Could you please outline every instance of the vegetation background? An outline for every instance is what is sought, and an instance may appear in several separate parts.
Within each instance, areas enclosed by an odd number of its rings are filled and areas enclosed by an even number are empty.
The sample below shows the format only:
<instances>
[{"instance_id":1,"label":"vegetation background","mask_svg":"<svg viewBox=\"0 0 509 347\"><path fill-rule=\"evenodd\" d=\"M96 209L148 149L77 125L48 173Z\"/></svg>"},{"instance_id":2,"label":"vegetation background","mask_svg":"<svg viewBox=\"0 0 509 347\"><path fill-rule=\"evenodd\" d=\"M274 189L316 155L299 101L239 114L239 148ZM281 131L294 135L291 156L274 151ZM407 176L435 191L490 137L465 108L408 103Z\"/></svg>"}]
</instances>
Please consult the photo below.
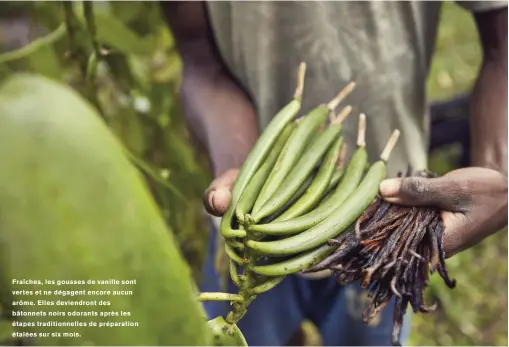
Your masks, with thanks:
<instances>
[{"instance_id":1,"label":"vegetation background","mask_svg":"<svg viewBox=\"0 0 509 347\"><path fill-rule=\"evenodd\" d=\"M201 194L211 178L206 159L196 151L185 128L178 102L181 63L168 28L156 2L93 2L94 25L88 27L82 4L78 2L62 4L57 2L13 2L0 2L0 80L16 72L32 72L68 83L94 103L113 132L119 136L129 150L133 161L145 175L154 195L169 225L177 237L183 253L198 279L206 245L206 227L201 202ZM414 316L410 345L508 345L507 298L508 269L507 264L507 232L501 232L479 245L447 261L449 270L458 282L457 289L449 290L435 274L426 293L429 302L436 300L440 306L435 313ZM428 81L428 90L431 100L443 100L471 90L481 61L481 51L474 23L470 14L451 2L444 2L436 51ZM453 145L430 154L431 169L440 173L454 169L454 162L461 154L461 146ZM305 324L309 344L320 344L319 337L310 325ZM73 29L70 36L63 25L66 21Z\"/></svg>"}]
</instances>

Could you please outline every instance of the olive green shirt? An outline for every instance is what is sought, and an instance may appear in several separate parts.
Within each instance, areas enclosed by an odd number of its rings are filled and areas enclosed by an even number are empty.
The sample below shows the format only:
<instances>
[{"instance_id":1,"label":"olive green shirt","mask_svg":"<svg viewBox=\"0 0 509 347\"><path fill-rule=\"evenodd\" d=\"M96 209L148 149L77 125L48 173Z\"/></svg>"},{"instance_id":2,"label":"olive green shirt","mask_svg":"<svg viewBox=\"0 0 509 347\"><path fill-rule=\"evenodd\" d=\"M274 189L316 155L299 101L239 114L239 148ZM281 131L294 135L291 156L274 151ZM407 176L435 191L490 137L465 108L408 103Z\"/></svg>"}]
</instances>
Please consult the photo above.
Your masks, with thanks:
<instances>
[{"instance_id":1,"label":"olive green shirt","mask_svg":"<svg viewBox=\"0 0 509 347\"><path fill-rule=\"evenodd\" d=\"M441 2L425 1L402 2L398 1L302 1L284 2L268 1L215 1L207 3L213 31L221 54L227 66L253 99L262 129L279 109L289 102L294 92L298 65L303 60L307 65L302 111L306 112L321 103L328 102L351 80L357 81L357 87L338 109L348 104L353 105L354 111L345 122L344 138L351 153L355 146L359 111L365 113L367 118L366 142L371 161L377 160L393 129L401 130L401 136L388 164L388 174L393 177L399 170L406 170L409 163L415 170L427 168L427 153L429 133L429 119L426 94L426 79L435 44ZM457 1L469 11L484 11L507 6L507 1Z\"/></svg>"}]
</instances>

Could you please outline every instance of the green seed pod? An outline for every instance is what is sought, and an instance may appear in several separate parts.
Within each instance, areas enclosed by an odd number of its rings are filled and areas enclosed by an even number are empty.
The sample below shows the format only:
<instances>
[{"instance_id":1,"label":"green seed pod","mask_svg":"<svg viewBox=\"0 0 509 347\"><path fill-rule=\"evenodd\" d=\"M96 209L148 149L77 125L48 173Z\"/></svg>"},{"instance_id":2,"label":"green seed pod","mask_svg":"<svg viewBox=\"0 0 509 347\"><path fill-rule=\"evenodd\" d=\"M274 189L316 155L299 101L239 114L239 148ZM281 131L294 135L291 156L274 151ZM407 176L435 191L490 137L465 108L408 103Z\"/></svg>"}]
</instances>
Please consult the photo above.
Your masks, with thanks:
<instances>
[{"instance_id":1,"label":"green seed pod","mask_svg":"<svg viewBox=\"0 0 509 347\"><path fill-rule=\"evenodd\" d=\"M249 182L246 188L241 195L235 210L236 216L240 223L243 223L245 214L250 212L262 187L270 173L273 169L276 162L288 139L296 127L296 123L293 122L288 124L279 137L265 160L261 166Z\"/></svg>"},{"instance_id":2,"label":"green seed pod","mask_svg":"<svg viewBox=\"0 0 509 347\"><path fill-rule=\"evenodd\" d=\"M278 217L275 221L292 219L312 210L320 200L330 183L335 169L335 165L339 155L340 149L343 143L343 138L340 137L333 146L330 147L318 171L311 184L297 201L292 203L291 207Z\"/></svg>"},{"instance_id":3,"label":"green seed pod","mask_svg":"<svg viewBox=\"0 0 509 347\"><path fill-rule=\"evenodd\" d=\"M254 214L261 209L264 205L277 190L284 181L285 178L299 160L307 145L318 127L326 121L328 114L332 111L325 105L321 105L313 110L303 118L299 126L291 135L286 146L285 150L280 158L278 158L277 165L266 180L261 191L256 200L253 209Z\"/></svg>"},{"instance_id":4,"label":"green seed pod","mask_svg":"<svg viewBox=\"0 0 509 347\"><path fill-rule=\"evenodd\" d=\"M325 244L310 251L305 252L280 262L271 264L254 266L252 269L255 273L266 276L284 276L303 271L312 267L320 262L333 252L335 248Z\"/></svg>"},{"instance_id":5,"label":"green seed pod","mask_svg":"<svg viewBox=\"0 0 509 347\"><path fill-rule=\"evenodd\" d=\"M278 186L275 192L257 212L253 207L253 212L252 217L255 222L259 222L263 218L276 212L291 198L314 168L323 157L332 143L339 137L342 129L342 121L348 116L352 109L350 105L343 109L338 117L322 133L317 141L311 145L309 149L305 151L301 157L299 157L297 163L289 169L289 173Z\"/></svg>"},{"instance_id":6,"label":"green seed pod","mask_svg":"<svg viewBox=\"0 0 509 347\"><path fill-rule=\"evenodd\" d=\"M336 108L341 102L355 87L355 83L349 83L346 87L341 90L329 103L320 105L311 110L308 114L301 118L298 129L293 133L289 139L282 157L277 160L276 167L271 173L257 198L252 210L251 216L256 221L273 213L276 209L271 212L267 212L264 208L274 196L278 194L280 187L294 168L302 160L301 155L306 156L305 149L308 143L324 136L319 132L317 133L318 128L324 126L324 122L330 114L334 112ZM348 106L342 111L342 115L332 122L340 125L350 112L352 107ZM283 200L287 201L295 191L293 191ZM308 170L304 164L303 170ZM315 147L313 142L310 147ZM304 179L308 175L304 174ZM264 213L259 211L264 209ZM314 159L312 154L310 158Z\"/></svg>"}]
</instances>

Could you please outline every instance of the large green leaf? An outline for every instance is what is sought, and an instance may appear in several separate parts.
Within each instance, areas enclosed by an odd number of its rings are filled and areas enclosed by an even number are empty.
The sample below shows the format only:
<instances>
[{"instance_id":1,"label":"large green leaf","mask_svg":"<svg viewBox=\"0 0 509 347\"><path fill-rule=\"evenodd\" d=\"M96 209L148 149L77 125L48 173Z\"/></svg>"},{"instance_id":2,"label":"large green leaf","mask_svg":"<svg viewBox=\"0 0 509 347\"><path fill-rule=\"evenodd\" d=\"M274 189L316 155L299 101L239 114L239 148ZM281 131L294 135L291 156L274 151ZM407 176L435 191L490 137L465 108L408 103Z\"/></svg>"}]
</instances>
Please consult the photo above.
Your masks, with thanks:
<instances>
[{"instance_id":1,"label":"large green leaf","mask_svg":"<svg viewBox=\"0 0 509 347\"><path fill-rule=\"evenodd\" d=\"M88 103L67 86L39 76L22 75L9 78L0 88L0 215L0 306L27 313L42 311L70 312L75 310L74 306L13 306L12 302L20 300L33 301L35 297L12 290L78 291L82 289L90 290L133 291L132 295L91 295L79 293L71 297L39 296L41 300L100 300L112 302L106 306L81 306L79 311L116 311L119 316L80 316L78 320L88 324L69 328L59 325L13 327L17 331L32 333L76 332L82 336L78 338L51 335L32 339L29 344L50 345L207 345L211 342L205 321L205 313L196 299L197 292L188 267L182 258L175 241L141 177L125 155L124 148ZM114 283L106 285L97 282L83 285L48 283L16 286L12 279L51 280L136 280L136 284L125 285ZM77 317L71 315L39 316L27 314L16 318L23 322L75 322ZM138 322L138 327L93 327L88 322L105 323ZM120 311L129 312L130 316L121 315Z\"/></svg>"}]
</instances>

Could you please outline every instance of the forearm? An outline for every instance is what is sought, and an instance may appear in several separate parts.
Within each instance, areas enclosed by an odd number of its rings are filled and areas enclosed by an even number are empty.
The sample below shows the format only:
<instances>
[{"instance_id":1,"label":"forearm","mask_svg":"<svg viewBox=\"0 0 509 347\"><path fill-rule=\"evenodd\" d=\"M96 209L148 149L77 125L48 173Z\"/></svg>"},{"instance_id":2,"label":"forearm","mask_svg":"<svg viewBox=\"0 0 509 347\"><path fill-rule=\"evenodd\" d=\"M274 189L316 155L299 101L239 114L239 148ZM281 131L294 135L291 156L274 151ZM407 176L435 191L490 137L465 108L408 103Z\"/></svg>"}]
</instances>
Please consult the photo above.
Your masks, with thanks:
<instances>
[{"instance_id":1,"label":"forearm","mask_svg":"<svg viewBox=\"0 0 509 347\"><path fill-rule=\"evenodd\" d=\"M508 72L507 61L507 8L475 15L483 48L483 62L477 82L472 95L471 106L472 165L485 167L497 170L507 175L507 114L508 110L507 99L507 76Z\"/></svg>"},{"instance_id":2,"label":"forearm","mask_svg":"<svg viewBox=\"0 0 509 347\"><path fill-rule=\"evenodd\" d=\"M181 94L185 117L191 129L207 149L214 175L217 176L232 168L237 168L241 166L258 137L258 128L253 105L245 94L227 74L222 71L207 72L197 68L187 66L184 70Z\"/></svg>"},{"instance_id":3,"label":"forearm","mask_svg":"<svg viewBox=\"0 0 509 347\"><path fill-rule=\"evenodd\" d=\"M508 105L507 100L507 59L503 65L495 62L488 62L484 64L472 95L471 108L472 165L477 166L491 168L501 172L507 175L507 139L508 135L507 130L508 125L507 120Z\"/></svg>"},{"instance_id":4,"label":"forearm","mask_svg":"<svg viewBox=\"0 0 509 347\"><path fill-rule=\"evenodd\" d=\"M239 86L230 74L220 56L208 18L206 6L204 2L175 1L162 3L163 9L173 34L183 61L183 81L181 89L182 104L187 122L191 131L205 147L208 152L214 174L217 176L232 168L240 168L257 138L258 133L254 107L244 91Z\"/></svg>"}]
</instances>

